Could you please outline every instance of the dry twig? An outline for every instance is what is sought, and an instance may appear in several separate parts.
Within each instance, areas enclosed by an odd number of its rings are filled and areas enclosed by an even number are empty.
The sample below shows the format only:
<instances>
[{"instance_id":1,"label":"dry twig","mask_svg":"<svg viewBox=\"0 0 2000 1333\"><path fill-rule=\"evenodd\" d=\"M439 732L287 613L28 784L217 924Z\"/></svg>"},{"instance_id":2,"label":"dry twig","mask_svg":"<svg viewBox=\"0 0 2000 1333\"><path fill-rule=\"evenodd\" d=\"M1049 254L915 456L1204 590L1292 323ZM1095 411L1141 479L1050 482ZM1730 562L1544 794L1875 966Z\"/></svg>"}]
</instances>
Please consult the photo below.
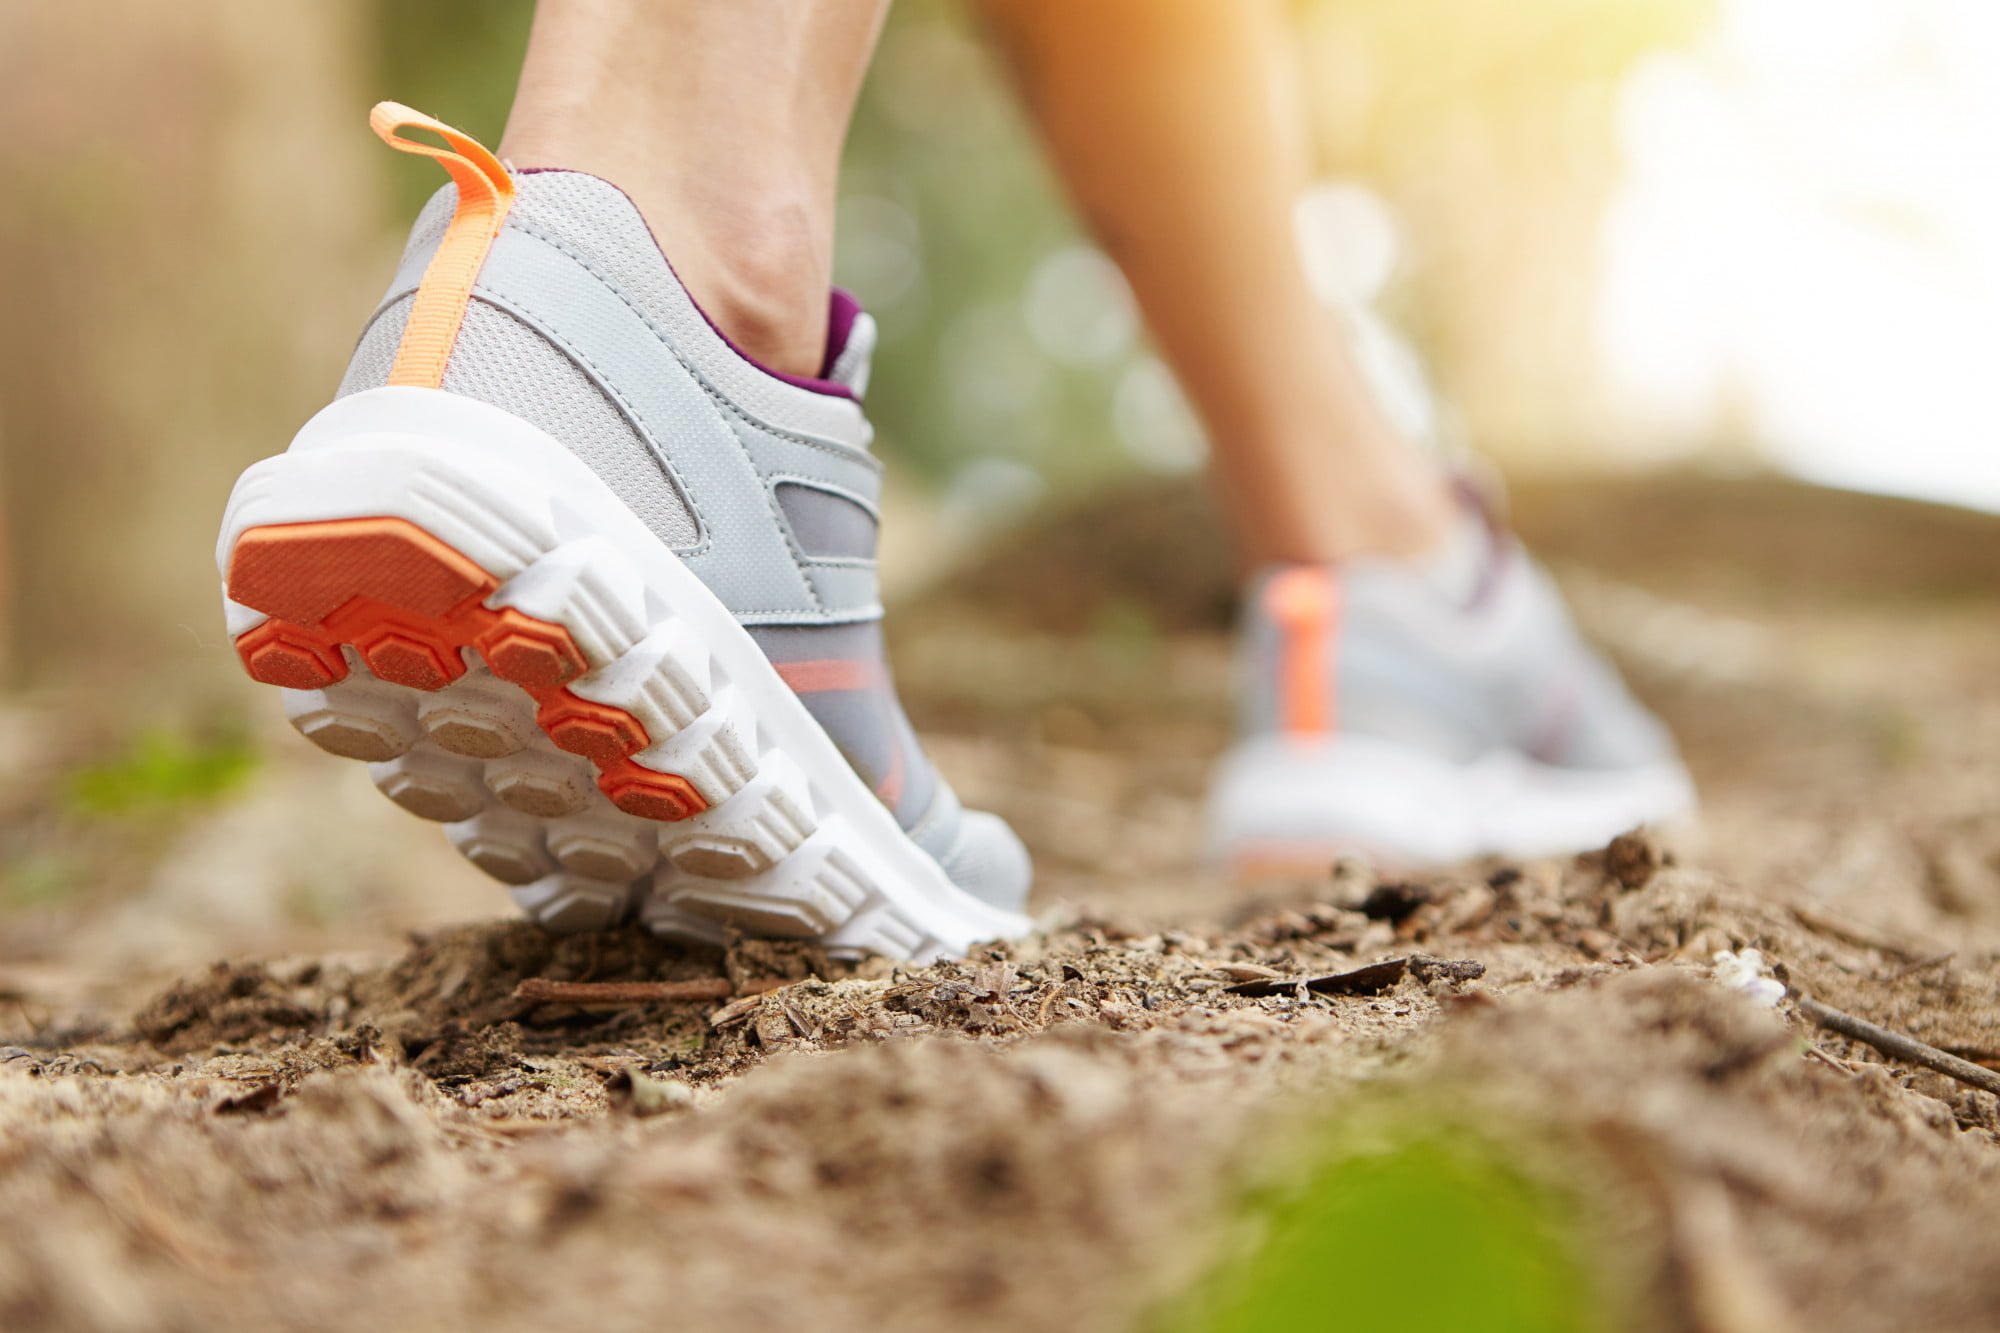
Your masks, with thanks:
<instances>
[{"instance_id":1,"label":"dry twig","mask_svg":"<svg viewBox=\"0 0 2000 1333\"><path fill-rule=\"evenodd\" d=\"M1939 1072L1966 1084L2000 1096L2000 1074L1909 1036L1895 1032L1826 1005L1804 994L1794 991L1791 998L1798 1011L1822 1027L1870 1046L1883 1054Z\"/></svg>"},{"instance_id":2,"label":"dry twig","mask_svg":"<svg viewBox=\"0 0 2000 1333\"><path fill-rule=\"evenodd\" d=\"M1850 1077L1856 1076L1857 1072L1852 1066L1815 1044L1809 1042L1806 1046L1806 1056L1816 1059L1843 1074Z\"/></svg>"},{"instance_id":3,"label":"dry twig","mask_svg":"<svg viewBox=\"0 0 2000 1333\"><path fill-rule=\"evenodd\" d=\"M1329 995L1366 996L1380 994L1409 974L1426 983L1439 978L1457 982L1474 980L1484 975L1484 965L1471 960L1443 960L1419 954L1377 962L1348 972L1325 976L1265 978L1245 981L1225 988L1226 993L1254 997L1294 994L1301 986L1312 992Z\"/></svg>"},{"instance_id":4,"label":"dry twig","mask_svg":"<svg viewBox=\"0 0 2000 1333\"><path fill-rule=\"evenodd\" d=\"M778 978L762 978L747 982L740 988L741 994L709 1015L711 1028L722 1029L744 1021L759 1010L761 1000L768 995L799 983Z\"/></svg>"},{"instance_id":5,"label":"dry twig","mask_svg":"<svg viewBox=\"0 0 2000 1333\"><path fill-rule=\"evenodd\" d=\"M546 1002L585 1005L618 1005L727 999L736 993L734 985L726 978L715 977L676 981L581 982L539 978L523 979L513 991L513 999L529 1002Z\"/></svg>"}]
</instances>

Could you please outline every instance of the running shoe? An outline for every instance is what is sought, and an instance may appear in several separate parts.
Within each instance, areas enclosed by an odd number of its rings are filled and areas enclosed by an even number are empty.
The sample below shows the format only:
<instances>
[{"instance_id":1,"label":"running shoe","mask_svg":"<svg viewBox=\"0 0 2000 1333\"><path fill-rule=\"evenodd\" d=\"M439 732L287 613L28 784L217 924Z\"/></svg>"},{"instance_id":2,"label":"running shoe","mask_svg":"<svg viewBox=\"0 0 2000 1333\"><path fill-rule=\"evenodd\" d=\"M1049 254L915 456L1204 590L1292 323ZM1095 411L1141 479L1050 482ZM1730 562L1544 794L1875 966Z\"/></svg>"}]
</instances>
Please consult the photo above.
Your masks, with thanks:
<instances>
[{"instance_id":1,"label":"running shoe","mask_svg":"<svg viewBox=\"0 0 2000 1333\"><path fill-rule=\"evenodd\" d=\"M1211 847L1218 858L1243 873L1294 871L1357 853L1386 868L1426 868L1490 854L1527 858L1593 849L1638 825L1672 821L1694 810L1694 788L1663 725L1632 698L1614 670L1577 636L1554 584L1509 535L1482 517L1468 516L1448 559L1426 564L1355 560L1337 567L1301 565L1268 569L1251 581L1240 648L1241 736L1222 762L1211 793Z\"/></svg>"},{"instance_id":2,"label":"running shoe","mask_svg":"<svg viewBox=\"0 0 2000 1333\"><path fill-rule=\"evenodd\" d=\"M637 209L614 184L576 171L509 169L466 134L388 102L370 120L391 147L437 159L453 178L420 213L396 275L362 335L337 395L280 454L248 468L231 494L218 545L229 635L251 677L281 689L292 725L326 752L366 762L376 787L409 812L440 823L452 843L547 928L590 931L635 918L665 935L715 942L731 931L818 941L837 951L925 960L1021 933L1030 869L1022 844L999 818L964 809L921 752L894 692L882 647L875 552L881 473L862 406L875 325L844 293L831 295L827 357L819 377L785 376L757 364L711 324L680 283Z\"/></svg>"}]
</instances>

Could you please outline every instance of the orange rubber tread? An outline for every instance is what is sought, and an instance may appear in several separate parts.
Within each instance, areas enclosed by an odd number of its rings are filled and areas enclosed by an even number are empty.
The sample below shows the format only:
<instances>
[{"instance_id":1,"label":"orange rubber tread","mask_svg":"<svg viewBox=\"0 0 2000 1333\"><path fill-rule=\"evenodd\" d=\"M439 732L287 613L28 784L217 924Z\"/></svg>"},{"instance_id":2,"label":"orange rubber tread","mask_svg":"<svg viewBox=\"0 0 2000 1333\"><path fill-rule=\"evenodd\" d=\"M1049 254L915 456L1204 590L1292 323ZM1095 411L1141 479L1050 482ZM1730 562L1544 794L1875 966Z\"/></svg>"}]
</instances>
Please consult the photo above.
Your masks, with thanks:
<instances>
[{"instance_id":1,"label":"orange rubber tread","mask_svg":"<svg viewBox=\"0 0 2000 1333\"><path fill-rule=\"evenodd\" d=\"M433 692L465 675L463 649L476 649L497 677L522 687L537 703L537 723L558 747L584 757L599 769L598 786L619 809L645 819L674 821L703 812L707 803L683 776L646 769L631 758L652 743L642 723L628 711L578 696L566 686L588 668L584 656L566 627L513 609L486 606L499 581L475 562L406 519L382 517L260 526L244 531L231 552L227 584L230 598L273 617L236 638L235 645L249 675L263 683L298 689L325 688L349 675L341 644L351 645L378 679Z\"/></svg>"}]
</instances>

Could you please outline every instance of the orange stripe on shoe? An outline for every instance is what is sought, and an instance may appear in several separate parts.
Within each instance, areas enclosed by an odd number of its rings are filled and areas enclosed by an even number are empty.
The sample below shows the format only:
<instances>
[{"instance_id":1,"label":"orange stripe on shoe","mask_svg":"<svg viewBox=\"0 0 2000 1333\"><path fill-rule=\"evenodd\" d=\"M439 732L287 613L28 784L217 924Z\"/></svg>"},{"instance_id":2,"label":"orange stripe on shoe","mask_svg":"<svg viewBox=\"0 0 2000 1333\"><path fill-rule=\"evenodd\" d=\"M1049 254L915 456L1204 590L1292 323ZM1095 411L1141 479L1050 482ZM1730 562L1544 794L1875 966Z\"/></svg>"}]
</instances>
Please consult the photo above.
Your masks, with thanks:
<instances>
[{"instance_id":1,"label":"orange stripe on shoe","mask_svg":"<svg viewBox=\"0 0 2000 1333\"><path fill-rule=\"evenodd\" d=\"M795 694L803 695L872 689L886 684L886 677L879 663L867 660L843 659L816 659L774 664L775 670ZM901 743L892 733L890 766L875 788L878 798L893 810L901 798L907 777Z\"/></svg>"},{"instance_id":2,"label":"orange stripe on shoe","mask_svg":"<svg viewBox=\"0 0 2000 1333\"><path fill-rule=\"evenodd\" d=\"M1335 729L1336 711L1331 656L1337 631L1340 595L1334 572L1325 566L1301 565L1284 570L1269 581L1263 593L1264 609L1279 629L1279 727L1293 736L1323 736Z\"/></svg>"},{"instance_id":3,"label":"orange stripe on shoe","mask_svg":"<svg viewBox=\"0 0 2000 1333\"><path fill-rule=\"evenodd\" d=\"M818 659L774 664L779 675L796 694L806 694L860 690L874 688L884 683L884 676L878 664L868 660L834 659Z\"/></svg>"},{"instance_id":4,"label":"orange stripe on shoe","mask_svg":"<svg viewBox=\"0 0 2000 1333\"><path fill-rule=\"evenodd\" d=\"M375 105L370 114L370 127L389 147L438 160L457 185L457 205L452 219L418 287L388 385L440 388L447 362L465 316L475 280L511 206L516 186L498 158L472 137L401 104L386 101ZM443 147L403 137L400 131L411 128L436 133L449 147Z\"/></svg>"}]
</instances>

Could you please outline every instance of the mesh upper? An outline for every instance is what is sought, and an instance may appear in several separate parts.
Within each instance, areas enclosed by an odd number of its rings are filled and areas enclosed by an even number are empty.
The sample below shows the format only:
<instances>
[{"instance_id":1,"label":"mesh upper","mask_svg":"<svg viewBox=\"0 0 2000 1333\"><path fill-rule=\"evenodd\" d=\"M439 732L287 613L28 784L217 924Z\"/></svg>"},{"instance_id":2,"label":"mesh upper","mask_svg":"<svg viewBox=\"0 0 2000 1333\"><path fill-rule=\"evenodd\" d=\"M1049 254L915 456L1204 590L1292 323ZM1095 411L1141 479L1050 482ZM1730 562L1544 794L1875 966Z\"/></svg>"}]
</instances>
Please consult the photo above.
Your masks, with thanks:
<instances>
[{"instance_id":1,"label":"mesh upper","mask_svg":"<svg viewBox=\"0 0 2000 1333\"><path fill-rule=\"evenodd\" d=\"M384 308L365 330L353 354L336 394L340 397L385 385L389 378L415 295L402 298Z\"/></svg>"},{"instance_id":2,"label":"mesh upper","mask_svg":"<svg viewBox=\"0 0 2000 1333\"><path fill-rule=\"evenodd\" d=\"M490 403L529 422L566 444L671 548L691 547L699 538L698 525L658 459L620 409L570 357L513 316L480 300L473 300L446 368L443 389Z\"/></svg>"}]
</instances>

